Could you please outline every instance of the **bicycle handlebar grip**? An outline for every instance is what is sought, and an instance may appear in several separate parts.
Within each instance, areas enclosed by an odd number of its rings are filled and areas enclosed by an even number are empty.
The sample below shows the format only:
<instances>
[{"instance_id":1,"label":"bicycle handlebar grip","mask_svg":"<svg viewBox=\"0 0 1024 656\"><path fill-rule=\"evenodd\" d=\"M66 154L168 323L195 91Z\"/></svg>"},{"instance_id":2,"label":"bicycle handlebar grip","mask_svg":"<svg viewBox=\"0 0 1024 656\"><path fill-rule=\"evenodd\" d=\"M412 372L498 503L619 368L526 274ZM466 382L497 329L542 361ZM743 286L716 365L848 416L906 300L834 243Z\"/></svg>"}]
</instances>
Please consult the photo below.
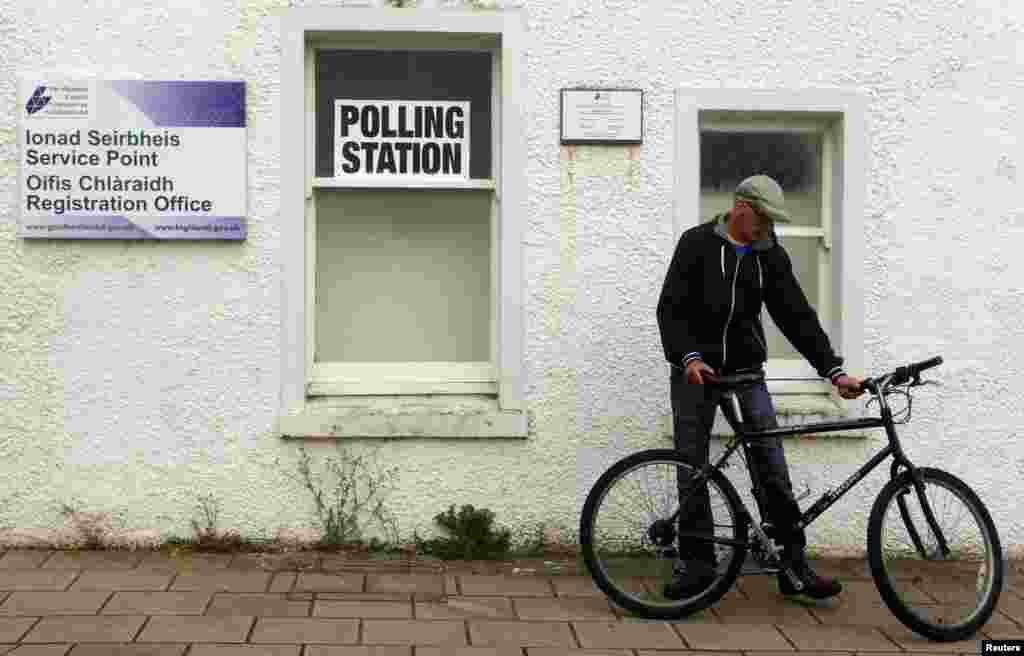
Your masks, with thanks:
<instances>
[{"instance_id":1,"label":"bicycle handlebar grip","mask_svg":"<svg viewBox=\"0 0 1024 656\"><path fill-rule=\"evenodd\" d=\"M904 366L899 367L893 372L892 384L896 385L900 385L913 378L917 377L920 372L939 365L943 360L940 355L930 359Z\"/></svg>"},{"instance_id":2,"label":"bicycle handlebar grip","mask_svg":"<svg viewBox=\"0 0 1024 656\"><path fill-rule=\"evenodd\" d=\"M912 375L942 364L943 360L942 356L935 356L933 358L914 364L909 367L911 369Z\"/></svg>"},{"instance_id":3,"label":"bicycle handlebar grip","mask_svg":"<svg viewBox=\"0 0 1024 656\"><path fill-rule=\"evenodd\" d=\"M943 359L940 355L935 357L916 363L896 368L892 373L891 383L895 385L902 384L911 378L916 376L921 372L939 365L943 363ZM877 392L878 379L872 378L866 378L862 384L863 388L873 393Z\"/></svg>"}]
</instances>

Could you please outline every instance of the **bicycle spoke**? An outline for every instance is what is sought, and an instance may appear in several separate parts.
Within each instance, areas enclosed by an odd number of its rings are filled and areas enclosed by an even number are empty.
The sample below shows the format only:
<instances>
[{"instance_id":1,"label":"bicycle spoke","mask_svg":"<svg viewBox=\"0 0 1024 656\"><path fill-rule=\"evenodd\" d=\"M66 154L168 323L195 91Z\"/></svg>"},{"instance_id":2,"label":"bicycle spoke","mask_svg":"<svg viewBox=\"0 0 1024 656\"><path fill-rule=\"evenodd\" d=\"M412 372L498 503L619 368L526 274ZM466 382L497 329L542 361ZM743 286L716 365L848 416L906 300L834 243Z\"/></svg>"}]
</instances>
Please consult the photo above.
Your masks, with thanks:
<instances>
[{"instance_id":1,"label":"bicycle spoke","mask_svg":"<svg viewBox=\"0 0 1024 656\"><path fill-rule=\"evenodd\" d=\"M679 534L680 522L686 523L686 516L680 517L680 482L685 487L696 471L678 462L670 461L651 461L623 472L606 486L596 508L592 510L589 551L602 579L626 599L647 608L670 608L682 602L664 597L664 587L687 561L681 557L682 551L697 549L702 543L718 555L719 561L729 564L736 547L712 542L715 538L735 541L742 538L737 527L737 519L728 500L715 483L705 484L712 522L704 532L687 531ZM690 488L687 495L696 493Z\"/></svg>"},{"instance_id":2,"label":"bicycle spoke","mask_svg":"<svg viewBox=\"0 0 1024 656\"><path fill-rule=\"evenodd\" d=\"M885 601L902 620L916 630L937 639L948 639L952 636L971 633L990 616L1001 578L1001 549L990 518L973 493L955 477L937 470L922 469L925 496L949 550L944 556L937 534L927 520L918 492L907 477L898 488L893 482L883 491L873 512L869 532L869 549L877 551L880 570L875 572L874 560L872 568ZM918 551L912 538L915 532L925 550L924 558ZM899 498L906 504L906 517L899 511Z\"/></svg>"}]
</instances>

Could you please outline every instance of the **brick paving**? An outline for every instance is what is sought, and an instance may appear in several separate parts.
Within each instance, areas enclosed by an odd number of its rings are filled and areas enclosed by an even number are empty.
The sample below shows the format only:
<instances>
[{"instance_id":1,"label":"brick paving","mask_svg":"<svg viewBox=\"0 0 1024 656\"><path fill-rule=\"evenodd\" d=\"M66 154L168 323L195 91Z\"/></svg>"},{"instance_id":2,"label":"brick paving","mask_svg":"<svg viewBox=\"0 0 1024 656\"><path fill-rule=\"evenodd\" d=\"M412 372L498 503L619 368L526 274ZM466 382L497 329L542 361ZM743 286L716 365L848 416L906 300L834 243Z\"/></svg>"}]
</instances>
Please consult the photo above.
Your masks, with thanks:
<instances>
[{"instance_id":1,"label":"brick paving","mask_svg":"<svg viewBox=\"0 0 1024 656\"><path fill-rule=\"evenodd\" d=\"M996 614L971 640L936 644L913 633L895 618L881 600L863 559L815 561L815 570L841 577L845 591L835 599L800 604L780 596L773 576L744 576L714 607L680 620L663 621L640 618L614 604L596 587L582 566L564 559L556 568L541 561L517 571L510 563L393 560L317 554L184 554L102 551L0 550L0 655L23 656L641 656L815 656L980 654L982 639L1024 639L1024 568L1013 562ZM944 591L940 573L925 572L908 583L923 603L942 603Z\"/></svg>"}]
</instances>

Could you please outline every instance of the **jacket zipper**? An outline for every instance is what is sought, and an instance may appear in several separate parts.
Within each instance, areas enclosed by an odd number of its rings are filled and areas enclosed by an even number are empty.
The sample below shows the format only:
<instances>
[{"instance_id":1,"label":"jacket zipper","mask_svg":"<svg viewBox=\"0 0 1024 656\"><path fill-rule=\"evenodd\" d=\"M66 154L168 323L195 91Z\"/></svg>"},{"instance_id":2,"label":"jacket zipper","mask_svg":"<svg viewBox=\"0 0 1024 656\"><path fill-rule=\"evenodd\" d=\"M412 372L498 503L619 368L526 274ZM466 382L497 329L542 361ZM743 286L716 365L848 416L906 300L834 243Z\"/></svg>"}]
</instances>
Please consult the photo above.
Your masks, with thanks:
<instances>
[{"instance_id":1,"label":"jacket zipper","mask_svg":"<svg viewBox=\"0 0 1024 656\"><path fill-rule=\"evenodd\" d=\"M722 368L724 369L726 362L726 353L727 332L733 314L735 302L735 293L736 283L738 276L738 269L743 258L742 253L737 260L732 287L730 310L727 319L723 333L723 349Z\"/></svg>"},{"instance_id":2,"label":"jacket zipper","mask_svg":"<svg viewBox=\"0 0 1024 656\"><path fill-rule=\"evenodd\" d=\"M756 342L760 345L763 351L763 357L764 361L767 361L767 348L765 342L757 335L756 325L752 325L751 329ZM764 293L764 289L760 259L759 257L757 260L758 269L759 289L761 293L761 303L763 303ZM763 326L763 314L759 312L758 323Z\"/></svg>"},{"instance_id":3,"label":"jacket zipper","mask_svg":"<svg viewBox=\"0 0 1024 656\"><path fill-rule=\"evenodd\" d=\"M751 327L752 333L754 337L756 342L760 345L764 352L764 358L767 359L767 351L765 343L761 340L756 331L756 326L752 325Z\"/></svg>"}]
</instances>

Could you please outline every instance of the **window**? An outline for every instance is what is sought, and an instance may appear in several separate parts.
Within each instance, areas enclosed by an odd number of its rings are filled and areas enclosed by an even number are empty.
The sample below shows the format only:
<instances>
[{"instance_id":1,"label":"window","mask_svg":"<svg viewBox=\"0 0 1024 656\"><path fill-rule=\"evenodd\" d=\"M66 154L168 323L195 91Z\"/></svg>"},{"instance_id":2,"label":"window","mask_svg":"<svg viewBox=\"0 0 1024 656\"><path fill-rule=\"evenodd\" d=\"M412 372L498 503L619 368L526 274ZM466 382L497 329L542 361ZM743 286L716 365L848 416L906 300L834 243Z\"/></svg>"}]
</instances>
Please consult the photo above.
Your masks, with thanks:
<instances>
[{"instance_id":1,"label":"window","mask_svg":"<svg viewBox=\"0 0 1024 656\"><path fill-rule=\"evenodd\" d=\"M760 90L679 91L679 158L690 166L678 167L675 235L732 207L734 187L746 176L763 173L775 178L782 186L793 223L776 226L776 232L792 261L795 274L837 352L844 358L847 371L859 372L862 360L861 291L854 271L859 273L863 151L862 100L848 92L824 90L779 93ZM785 338L765 310L763 314L769 357L766 367L770 390L776 393L827 393L830 387Z\"/></svg>"},{"instance_id":2,"label":"window","mask_svg":"<svg viewBox=\"0 0 1024 656\"><path fill-rule=\"evenodd\" d=\"M701 188L701 221L708 221L718 214L729 210L733 204L733 191L739 182L750 175L762 173L774 178L784 190L787 210L794 222L777 226L776 231L793 264L795 274L811 305L817 311L823 326L829 326L830 308L831 244L827 242L831 214L823 210L830 206L829 189L823 188L822 181L829 178L834 149L834 135L828 123L813 124L798 132L791 121L781 120L775 125L767 125L764 132L752 131L755 121L732 122L712 114L702 116L700 136ZM803 358L775 325L769 313L763 312L768 358L783 364L795 375L800 375L800 367L792 362Z\"/></svg>"},{"instance_id":3,"label":"window","mask_svg":"<svg viewBox=\"0 0 1024 656\"><path fill-rule=\"evenodd\" d=\"M322 179L333 177L335 164L335 99L378 100L469 101L472 111L466 122L469 126L471 150L468 154L470 165L469 178L477 180L490 180L492 176L492 99L495 52L488 50L433 50L331 49L327 41L314 49L316 133L315 138L316 177ZM399 128L398 117L391 117L391 129ZM405 129L414 128L414 117L410 116ZM430 125L421 115L420 123Z\"/></svg>"},{"instance_id":4,"label":"window","mask_svg":"<svg viewBox=\"0 0 1024 656\"><path fill-rule=\"evenodd\" d=\"M496 220L492 171L492 84L495 53L489 50L439 50L341 49L324 40L312 44L315 72L315 170L312 214L315 249L310 261L314 274L313 363L306 394L318 396L336 395L497 393L492 359L491 224ZM415 101L423 103L401 117L372 112L362 114L363 131L421 134L445 131L443 112L443 103L467 101L471 112L454 126L468 133L469 150L457 153L458 166L468 165L468 181L415 176L385 176L355 181L335 176L335 165L349 161L338 157L335 106L339 99L358 101ZM415 148L391 154L393 167L399 173L441 167L440 151L428 158L430 141L417 135L405 143ZM358 142L375 146L370 153L348 154L373 170L382 164L388 140Z\"/></svg>"},{"instance_id":5,"label":"window","mask_svg":"<svg viewBox=\"0 0 1024 656\"><path fill-rule=\"evenodd\" d=\"M522 415L521 265L522 151L517 104L521 21L518 12L431 12L344 8L288 10L283 25L283 99L295 99L282 111L282 228L286 254L284 262L282 416L300 416L324 399L435 399L444 394L456 402L492 399L496 413L518 413L513 422L480 421L498 434L525 435ZM344 141L357 111L361 143L354 146ZM283 434L322 434L287 419ZM434 415L426 421L438 435L449 435ZM457 138L466 142L450 147L439 139ZM396 133L409 141L384 143ZM430 434L421 427L410 427L414 434Z\"/></svg>"}]
</instances>

